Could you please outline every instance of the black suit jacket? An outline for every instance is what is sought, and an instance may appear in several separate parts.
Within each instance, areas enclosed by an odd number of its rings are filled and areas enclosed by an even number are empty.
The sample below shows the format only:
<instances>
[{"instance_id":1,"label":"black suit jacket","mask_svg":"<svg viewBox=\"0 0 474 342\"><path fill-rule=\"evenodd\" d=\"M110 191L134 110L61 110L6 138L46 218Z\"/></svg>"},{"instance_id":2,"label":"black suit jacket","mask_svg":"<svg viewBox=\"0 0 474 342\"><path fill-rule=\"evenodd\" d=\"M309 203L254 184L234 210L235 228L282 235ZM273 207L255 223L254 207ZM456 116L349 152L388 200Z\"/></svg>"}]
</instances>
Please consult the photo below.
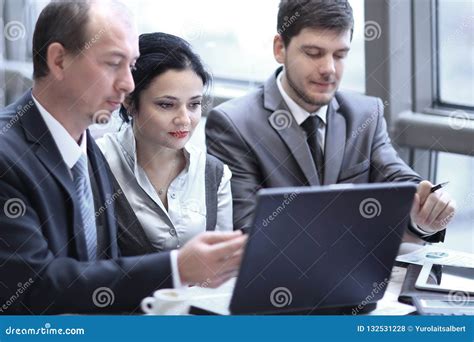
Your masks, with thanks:
<instances>
[{"instance_id":1,"label":"black suit jacket","mask_svg":"<svg viewBox=\"0 0 474 342\"><path fill-rule=\"evenodd\" d=\"M88 132L88 157L96 185L95 192L101 198L95 199L99 231L98 235L104 246L99 246L101 261L88 262L86 246L74 184L53 138L32 99L30 90L16 102L0 112L0 302L5 304L0 309L0 313L12 314L19 313L36 313L132 311L138 306L141 299L160 287L172 287L169 253L163 253L132 257L120 257L117 241L117 231L113 203L115 199L103 155ZM103 307L103 298L98 294L107 292L111 304Z\"/></svg>"}]
</instances>

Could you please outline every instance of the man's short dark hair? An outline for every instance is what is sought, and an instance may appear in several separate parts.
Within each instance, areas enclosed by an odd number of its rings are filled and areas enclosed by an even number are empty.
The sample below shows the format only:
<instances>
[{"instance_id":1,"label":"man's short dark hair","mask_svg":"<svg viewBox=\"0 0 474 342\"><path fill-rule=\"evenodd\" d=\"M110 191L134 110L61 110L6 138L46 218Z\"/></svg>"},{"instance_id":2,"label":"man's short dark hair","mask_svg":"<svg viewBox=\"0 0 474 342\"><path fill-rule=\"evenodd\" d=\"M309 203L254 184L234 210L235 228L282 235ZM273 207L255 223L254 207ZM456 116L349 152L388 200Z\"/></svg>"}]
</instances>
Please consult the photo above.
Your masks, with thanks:
<instances>
[{"instance_id":1,"label":"man's short dark hair","mask_svg":"<svg viewBox=\"0 0 474 342\"><path fill-rule=\"evenodd\" d=\"M47 51L50 44L57 42L62 44L69 52L78 53L84 48L88 36L87 31L89 19L90 1L86 0L78 0L74 1L68 0L56 0L49 3L40 14L36 24L33 39L33 78L37 79L48 75L49 71L47 63Z\"/></svg>"},{"instance_id":2,"label":"man's short dark hair","mask_svg":"<svg viewBox=\"0 0 474 342\"><path fill-rule=\"evenodd\" d=\"M281 36L285 45L288 46L292 38L297 35L305 28L320 29L324 29L342 32L349 30L351 31L351 39L354 24L352 8L347 0L281 0L279 7L277 26L277 31Z\"/></svg>"}]
</instances>

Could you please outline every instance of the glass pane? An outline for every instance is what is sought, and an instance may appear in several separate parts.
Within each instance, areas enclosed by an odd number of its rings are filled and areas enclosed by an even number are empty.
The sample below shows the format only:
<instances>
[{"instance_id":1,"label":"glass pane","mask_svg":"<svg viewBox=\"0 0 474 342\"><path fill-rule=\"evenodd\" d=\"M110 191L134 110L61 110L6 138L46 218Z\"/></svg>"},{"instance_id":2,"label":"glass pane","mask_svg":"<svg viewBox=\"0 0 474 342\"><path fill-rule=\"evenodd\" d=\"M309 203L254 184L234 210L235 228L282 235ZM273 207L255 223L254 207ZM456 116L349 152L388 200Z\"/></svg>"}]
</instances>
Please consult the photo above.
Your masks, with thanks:
<instances>
[{"instance_id":1,"label":"glass pane","mask_svg":"<svg viewBox=\"0 0 474 342\"><path fill-rule=\"evenodd\" d=\"M278 66L273 57L273 38L276 31L276 22L279 0L260 0L220 1L214 0L186 1L182 0L173 2L160 0L156 1L146 0L130 0L126 2L136 15L140 33L159 31L170 33L181 37L189 41L209 67L215 77L231 80L239 80L251 84L255 82L264 82ZM356 26L351 54L347 62L343 86L345 88L365 93L364 42L364 0L353 0L352 4L354 11Z\"/></svg>"},{"instance_id":2,"label":"glass pane","mask_svg":"<svg viewBox=\"0 0 474 342\"><path fill-rule=\"evenodd\" d=\"M474 106L474 2L471 0L438 0L438 16L439 20L438 27L439 64L440 94L440 101L443 102L470 106Z\"/></svg>"},{"instance_id":3,"label":"glass pane","mask_svg":"<svg viewBox=\"0 0 474 342\"><path fill-rule=\"evenodd\" d=\"M453 197L457 204L457 213L447 229L445 244L447 248L461 250L468 252L474 253L474 173L471 171L474 170L474 157L460 155L447 153L439 153L438 158L437 182L449 181L446 191Z\"/></svg>"}]
</instances>

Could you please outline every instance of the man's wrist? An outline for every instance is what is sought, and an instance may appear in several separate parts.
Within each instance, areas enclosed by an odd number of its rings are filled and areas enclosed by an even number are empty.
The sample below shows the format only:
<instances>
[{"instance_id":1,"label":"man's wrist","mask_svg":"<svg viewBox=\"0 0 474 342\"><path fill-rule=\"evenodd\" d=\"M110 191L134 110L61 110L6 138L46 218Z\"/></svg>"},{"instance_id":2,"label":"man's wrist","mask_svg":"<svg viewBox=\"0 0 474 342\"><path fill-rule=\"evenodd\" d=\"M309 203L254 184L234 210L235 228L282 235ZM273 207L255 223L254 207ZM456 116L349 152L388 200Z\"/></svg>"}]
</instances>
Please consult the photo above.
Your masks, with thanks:
<instances>
[{"instance_id":1,"label":"man's wrist","mask_svg":"<svg viewBox=\"0 0 474 342\"><path fill-rule=\"evenodd\" d=\"M427 231L418 226L417 224L412 221L414 220L410 220L410 224L412 232L419 236L421 238L425 238L433 235L437 233L436 231L434 232Z\"/></svg>"},{"instance_id":2,"label":"man's wrist","mask_svg":"<svg viewBox=\"0 0 474 342\"><path fill-rule=\"evenodd\" d=\"M181 277L179 270L178 263L178 250L173 250L170 252L171 272L172 278L173 288L177 289L182 288L186 286L186 284L182 282Z\"/></svg>"}]
</instances>

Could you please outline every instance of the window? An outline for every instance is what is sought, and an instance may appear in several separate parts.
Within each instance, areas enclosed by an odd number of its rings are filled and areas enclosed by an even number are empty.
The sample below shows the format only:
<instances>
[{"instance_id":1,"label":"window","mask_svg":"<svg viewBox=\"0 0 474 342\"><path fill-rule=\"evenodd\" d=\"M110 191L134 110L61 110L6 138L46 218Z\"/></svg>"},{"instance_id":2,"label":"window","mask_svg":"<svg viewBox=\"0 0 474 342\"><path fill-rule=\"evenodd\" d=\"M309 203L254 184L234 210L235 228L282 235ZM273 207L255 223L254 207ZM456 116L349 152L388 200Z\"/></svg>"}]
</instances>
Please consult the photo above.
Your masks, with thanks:
<instances>
[{"instance_id":1,"label":"window","mask_svg":"<svg viewBox=\"0 0 474 342\"><path fill-rule=\"evenodd\" d=\"M231 80L250 85L256 82L264 82L278 66L273 57L272 47L276 26L279 0L268 0L254 1L250 0L230 1L203 0L198 2L190 1L182 1L171 2L167 1L131 0L126 3L135 14L139 25L139 33L160 31L170 33L181 37L189 41L208 66L216 79ZM342 87L361 92L365 92L364 44L364 0L353 0L351 3L353 8L356 24L351 54L347 62L346 70Z\"/></svg>"},{"instance_id":2,"label":"window","mask_svg":"<svg viewBox=\"0 0 474 342\"><path fill-rule=\"evenodd\" d=\"M449 226L446 236L446 247L473 253L474 251L474 174L472 171L474 168L474 157L466 156L455 154L440 152L438 155L437 176L436 182L440 182L449 181L446 191L453 197L457 204L457 212Z\"/></svg>"},{"instance_id":3,"label":"window","mask_svg":"<svg viewBox=\"0 0 474 342\"><path fill-rule=\"evenodd\" d=\"M473 48L474 44L474 3L470 0L438 0L437 5L438 5L437 12L438 17L437 34L439 51L438 60L438 99L441 104L447 104L474 107L474 52Z\"/></svg>"}]
</instances>

